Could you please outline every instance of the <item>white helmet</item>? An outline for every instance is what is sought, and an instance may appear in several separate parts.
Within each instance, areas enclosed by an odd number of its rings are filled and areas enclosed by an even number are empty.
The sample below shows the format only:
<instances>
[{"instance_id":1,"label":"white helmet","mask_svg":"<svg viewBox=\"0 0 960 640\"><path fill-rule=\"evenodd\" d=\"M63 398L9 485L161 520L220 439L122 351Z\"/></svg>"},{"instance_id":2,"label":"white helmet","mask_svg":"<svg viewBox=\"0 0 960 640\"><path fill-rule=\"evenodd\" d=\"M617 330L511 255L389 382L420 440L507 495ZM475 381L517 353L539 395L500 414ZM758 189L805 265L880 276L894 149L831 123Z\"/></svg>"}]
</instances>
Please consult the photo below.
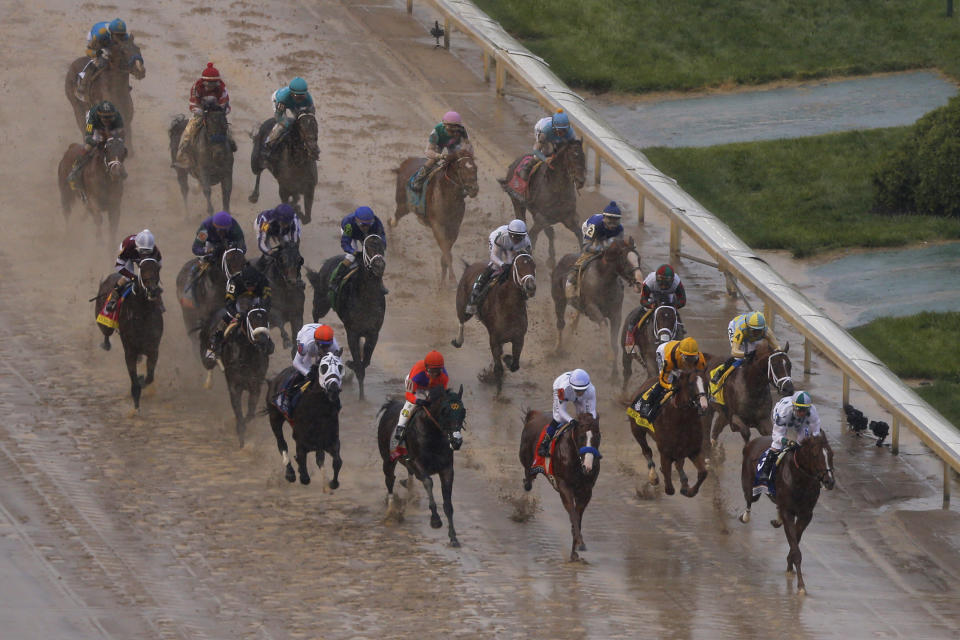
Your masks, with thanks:
<instances>
[{"instance_id":1,"label":"white helmet","mask_svg":"<svg viewBox=\"0 0 960 640\"><path fill-rule=\"evenodd\" d=\"M524 221L517 219L513 219L508 225L508 231L512 234L518 234L527 235L527 227Z\"/></svg>"},{"instance_id":2,"label":"white helmet","mask_svg":"<svg viewBox=\"0 0 960 640\"><path fill-rule=\"evenodd\" d=\"M148 229L144 229L135 236L135 246L139 253L143 254L152 252L155 247L155 240L153 234Z\"/></svg>"},{"instance_id":3,"label":"white helmet","mask_svg":"<svg viewBox=\"0 0 960 640\"><path fill-rule=\"evenodd\" d=\"M588 373L585 370L577 368L571 372L569 380L570 386L576 391L585 391L590 385L590 378Z\"/></svg>"}]
</instances>

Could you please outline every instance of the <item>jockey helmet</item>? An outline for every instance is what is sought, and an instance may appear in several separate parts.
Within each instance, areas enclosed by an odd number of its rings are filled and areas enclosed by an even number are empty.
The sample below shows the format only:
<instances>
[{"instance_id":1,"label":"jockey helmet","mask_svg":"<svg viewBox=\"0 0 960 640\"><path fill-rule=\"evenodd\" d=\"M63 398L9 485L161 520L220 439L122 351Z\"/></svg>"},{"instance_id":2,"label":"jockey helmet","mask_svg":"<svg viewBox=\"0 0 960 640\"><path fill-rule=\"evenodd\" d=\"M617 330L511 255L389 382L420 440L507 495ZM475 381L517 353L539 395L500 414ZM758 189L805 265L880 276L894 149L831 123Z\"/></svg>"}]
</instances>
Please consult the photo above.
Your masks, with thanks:
<instances>
[{"instance_id":1,"label":"jockey helmet","mask_svg":"<svg viewBox=\"0 0 960 640\"><path fill-rule=\"evenodd\" d=\"M562 134L569 126L569 118L566 113L561 110L551 117L551 125L554 130Z\"/></svg>"},{"instance_id":2,"label":"jockey helmet","mask_svg":"<svg viewBox=\"0 0 960 640\"><path fill-rule=\"evenodd\" d=\"M603 210L602 213L605 218L613 218L619 220L622 215L621 211L615 201L611 201Z\"/></svg>"},{"instance_id":3,"label":"jockey helmet","mask_svg":"<svg viewBox=\"0 0 960 640\"><path fill-rule=\"evenodd\" d=\"M803 417L809 414L812 403L810 395L805 391L800 391L793 395L792 403L795 417Z\"/></svg>"},{"instance_id":4,"label":"jockey helmet","mask_svg":"<svg viewBox=\"0 0 960 640\"><path fill-rule=\"evenodd\" d=\"M333 329L327 325L321 324L314 331L314 338L317 343L321 345L331 345L333 341L334 335Z\"/></svg>"},{"instance_id":5,"label":"jockey helmet","mask_svg":"<svg viewBox=\"0 0 960 640\"><path fill-rule=\"evenodd\" d=\"M579 368L572 371L569 378L569 385L577 392L585 392L591 383L589 374L584 370Z\"/></svg>"},{"instance_id":6,"label":"jockey helmet","mask_svg":"<svg viewBox=\"0 0 960 640\"><path fill-rule=\"evenodd\" d=\"M112 36L127 36L127 31L125 22L121 18L116 18L109 23L108 28L109 31Z\"/></svg>"},{"instance_id":7,"label":"jockey helmet","mask_svg":"<svg viewBox=\"0 0 960 640\"><path fill-rule=\"evenodd\" d=\"M288 225L294 222L296 215L294 208L289 203L282 203L274 209L276 215L276 219L280 224Z\"/></svg>"},{"instance_id":8,"label":"jockey helmet","mask_svg":"<svg viewBox=\"0 0 960 640\"><path fill-rule=\"evenodd\" d=\"M155 240L153 235L147 228L135 235L135 247L140 255L146 255L152 252L155 247Z\"/></svg>"},{"instance_id":9,"label":"jockey helmet","mask_svg":"<svg viewBox=\"0 0 960 640\"><path fill-rule=\"evenodd\" d=\"M247 290L250 291L256 287L260 271L250 262L246 262L241 272L242 278Z\"/></svg>"},{"instance_id":10,"label":"jockey helmet","mask_svg":"<svg viewBox=\"0 0 960 640\"><path fill-rule=\"evenodd\" d=\"M220 80L221 78L219 71L215 68L212 62L208 62L205 69L201 72L201 79L205 81L213 81Z\"/></svg>"},{"instance_id":11,"label":"jockey helmet","mask_svg":"<svg viewBox=\"0 0 960 640\"><path fill-rule=\"evenodd\" d=\"M354 212L354 216L357 222L362 225L372 225L375 219L375 215L372 209L367 206L359 206Z\"/></svg>"},{"instance_id":12,"label":"jockey helmet","mask_svg":"<svg viewBox=\"0 0 960 640\"><path fill-rule=\"evenodd\" d=\"M301 77L295 77L289 84L289 88L291 92L295 95L307 95L308 89L307 82Z\"/></svg>"},{"instance_id":13,"label":"jockey helmet","mask_svg":"<svg viewBox=\"0 0 960 640\"><path fill-rule=\"evenodd\" d=\"M117 108L109 101L101 101L96 107L96 114L102 119L111 120L117 116Z\"/></svg>"},{"instance_id":14,"label":"jockey helmet","mask_svg":"<svg viewBox=\"0 0 960 640\"><path fill-rule=\"evenodd\" d=\"M462 119L459 113L451 110L445 113L442 119L442 123L446 125L457 125L462 126Z\"/></svg>"},{"instance_id":15,"label":"jockey helmet","mask_svg":"<svg viewBox=\"0 0 960 640\"><path fill-rule=\"evenodd\" d=\"M656 284L662 289L668 289L673 282L674 278L674 269L668 264L662 264L656 271Z\"/></svg>"},{"instance_id":16,"label":"jockey helmet","mask_svg":"<svg viewBox=\"0 0 960 640\"><path fill-rule=\"evenodd\" d=\"M220 211L212 216L212 222L213 226L219 229L229 229L233 224L234 220L230 214L226 211Z\"/></svg>"},{"instance_id":17,"label":"jockey helmet","mask_svg":"<svg viewBox=\"0 0 960 640\"><path fill-rule=\"evenodd\" d=\"M758 340L764 336L766 331L766 323L765 318L762 312L756 311L749 314L748 313L745 324L747 329L748 338L752 341Z\"/></svg>"},{"instance_id":18,"label":"jockey helmet","mask_svg":"<svg viewBox=\"0 0 960 640\"><path fill-rule=\"evenodd\" d=\"M439 375L444 365L444 357L437 351L432 349L424 358L424 364L428 374L431 377L435 377Z\"/></svg>"},{"instance_id":19,"label":"jockey helmet","mask_svg":"<svg viewBox=\"0 0 960 640\"><path fill-rule=\"evenodd\" d=\"M508 231L513 241L518 242L527 236L527 228L525 222L518 219L513 219L508 225Z\"/></svg>"},{"instance_id":20,"label":"jockey helmet","mask_svg":"<svg viewBox=\"0 0 960 640\"><path fill-rule=\"evenodd\" d=\"M679 342L678 347L678 353L682 356L684 363L691 365L695 365L700 359L699 347L695 339L691 337L686 337Z\"/></svg>"}]
</instances>

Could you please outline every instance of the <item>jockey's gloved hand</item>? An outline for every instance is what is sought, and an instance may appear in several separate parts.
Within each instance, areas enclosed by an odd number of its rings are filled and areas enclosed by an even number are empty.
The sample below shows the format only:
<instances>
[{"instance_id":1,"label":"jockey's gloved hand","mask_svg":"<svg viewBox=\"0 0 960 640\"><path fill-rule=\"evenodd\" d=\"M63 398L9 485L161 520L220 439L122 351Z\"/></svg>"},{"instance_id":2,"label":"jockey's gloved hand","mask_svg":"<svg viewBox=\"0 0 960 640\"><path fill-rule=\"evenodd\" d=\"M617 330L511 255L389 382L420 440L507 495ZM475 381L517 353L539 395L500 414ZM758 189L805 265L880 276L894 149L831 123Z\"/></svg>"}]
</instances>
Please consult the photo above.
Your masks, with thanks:
<instances>
[{"instance_id":1,"label":"jockey's gloved hand","mask_svg":"<svg viewBox=\"0 0 960 640\"><path fill-rule=\"evenodd\" d=\"M574 418L569 421L569 428L573 429L577 427L578 423L578 421Z\"/></svg>"}]
</instances>

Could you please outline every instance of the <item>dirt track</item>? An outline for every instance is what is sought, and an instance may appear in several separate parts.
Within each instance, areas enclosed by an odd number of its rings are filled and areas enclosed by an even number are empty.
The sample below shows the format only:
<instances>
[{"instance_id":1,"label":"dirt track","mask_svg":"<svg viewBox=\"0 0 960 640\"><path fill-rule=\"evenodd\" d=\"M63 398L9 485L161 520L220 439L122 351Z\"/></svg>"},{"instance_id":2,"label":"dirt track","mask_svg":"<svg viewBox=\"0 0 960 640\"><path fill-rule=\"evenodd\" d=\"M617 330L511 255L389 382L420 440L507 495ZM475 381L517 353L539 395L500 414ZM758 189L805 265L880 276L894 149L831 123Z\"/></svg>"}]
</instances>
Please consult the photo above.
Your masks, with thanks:
<instances>
[{"instance_id":1,"label":"dirt track","mask_svg":"<svg viewBox=\"0 0 960 640\"><path fill-rule=\"evenodd\" d=\"M387 319L368 379L366 404L347 386L342 423L345 464L339 491L324 494L319 473L310 487L286 484L265 418L249 426L249 443L238 450L222 378L206 393L171 294L174 272L185 260L203 206L196 190L185 221L167 151L166 128L173 114L184 111L188 86L208 59L215 61L229 84L238 141L233 212L250 231L257 209L245 202L252 185L245 132L268 114L270 93L296 73L308 78L319 105L322 157L313 222L304 233L304 252L311 267L338 250L336 222L359 204L370 204L384 219L392 214L392 167L421 149L428 129L449 106L462 112L478 150L481 192L469 205L455 257L481 259L488 231L512 214L494 179L529 143L535 111L526 100L500 101L455 56L435 49L424 27L429 11L410 20L394 3L235 1L216 10L189 0L80 6L42 0L3 9L0 36L13 43L28 29L48 43L27 62L22 51L2 51L0 138L4 143L0 213L6 232L0 248L0 405L6 418L0 426L0 621L4 638L182 638L527 637L538 632L565 638L662 637L953 637L960 621L957 513L939 511L939 467L912 438L904 439L900 459L839 431L836 374L815 360L812 379L801 382L816 394L837 455L838 489L824 495L803 544L808 596L800 599L783 575L787 547L782 533L765 525L773 509L762 503L749 526L736 523L740 437L726 433L712 474L698 498L666 497L649 486L607 376L602 333L584 321L567 358L549 358L555 337L543 245L537 249L541 270L521 372L508 377L502 401L475 378L489 360L485 332L474 323L460 352L448 346L456 331L452 289L435 290L440 261L429 233L408 216L389 237ZM142 46L149 75L134 87L137 139L120 230L153 229L164 252L168 310L155 396L145 398L143 416L129 419L128 385L119 352L102 353L87 300L113 261L117 239L99 239L78 215L64 224L54 186L57 160L77 135L62 90L62 70L80 49L89 23L122 15ZM400 523L384 522L383 484L374 442L374 415L385 395L397 392L407 368L430 347L444 351L454 384L466 386L467 442L457 457L454 515L463 549L448 549L444 530L431 530L421 489ZM587 563L568 565L569 525L557 496L541 479L525 498L516 453L522 407L547 407L551 379L574 366L584 366L598 379L604 435L602 473L584 524ZM684 320L709 351L721 350L727 320L741 308L725 297L717 273L687 262L680 267L691 301ZM644 266L655 267L665 256L664 234L654 225L629 230L641 241ZM615 182L602 193L583 192L584 216L612 197L633 201ZM260 209L273 205L274 184L266 178ZM559 231L560 251L573 250L572 235ZM277 351L270 371L287 365Z\"/></svg>"}]
</instances>

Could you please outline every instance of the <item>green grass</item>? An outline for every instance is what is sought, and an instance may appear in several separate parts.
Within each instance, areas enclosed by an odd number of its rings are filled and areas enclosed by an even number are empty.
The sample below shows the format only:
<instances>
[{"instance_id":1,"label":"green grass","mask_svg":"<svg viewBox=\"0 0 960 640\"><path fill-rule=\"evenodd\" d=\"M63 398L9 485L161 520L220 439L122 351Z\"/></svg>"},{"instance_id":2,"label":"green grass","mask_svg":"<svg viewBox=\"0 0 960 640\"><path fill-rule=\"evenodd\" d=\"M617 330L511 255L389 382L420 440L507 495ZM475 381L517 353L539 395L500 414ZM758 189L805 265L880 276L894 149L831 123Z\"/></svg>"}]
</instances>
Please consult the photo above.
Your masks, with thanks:
<instances>
[{"instance_id":1,"label":"green grass","mask_svg":"<svg viewBox=\"0 0 960 640\"><path fill-rule=\"evenodd\" d=\"M937 313L925 312L914 316L891 318L881 318L851 330L853 336L891 368L898 376L906 378L921 378L932 381L932 384L916 387L915 391L954 424L960 426L960 312Z\"/></svg>"},{"instance_id":2,"label":"green grass","mask_svg":"<svg viewBox=\"0 0 960 640\"><path fill-rule=\"evenodd\" d=\"M615 0L476 0L478 5L533 52L549 61L554 71L569 85L602 91L643 92L662 90L686 90L734 84L752 85L783 79L802 79L934 67L960 78L960 6L954 19L947 19L943 0Z\"/></svg>"},{"instance_id":3,"label":"green grass","mask_svg":"<svg viewBox=\"0 0 960 640\"><path fill-rule=\"evenodd\" d=\"M796 257L808 256L825 250L851 246L874 247L898 246L923 240L960 238L960 219L929 216L889 216L869 213L874 193L871 176L880 157L906 138L909 128L889 128L794 139L734 144L703 148L650 148L643 151L661 171L677 179L681 186L726 223L748 245L757 249L787 249Z\"/></svg>"}]
</instances>

